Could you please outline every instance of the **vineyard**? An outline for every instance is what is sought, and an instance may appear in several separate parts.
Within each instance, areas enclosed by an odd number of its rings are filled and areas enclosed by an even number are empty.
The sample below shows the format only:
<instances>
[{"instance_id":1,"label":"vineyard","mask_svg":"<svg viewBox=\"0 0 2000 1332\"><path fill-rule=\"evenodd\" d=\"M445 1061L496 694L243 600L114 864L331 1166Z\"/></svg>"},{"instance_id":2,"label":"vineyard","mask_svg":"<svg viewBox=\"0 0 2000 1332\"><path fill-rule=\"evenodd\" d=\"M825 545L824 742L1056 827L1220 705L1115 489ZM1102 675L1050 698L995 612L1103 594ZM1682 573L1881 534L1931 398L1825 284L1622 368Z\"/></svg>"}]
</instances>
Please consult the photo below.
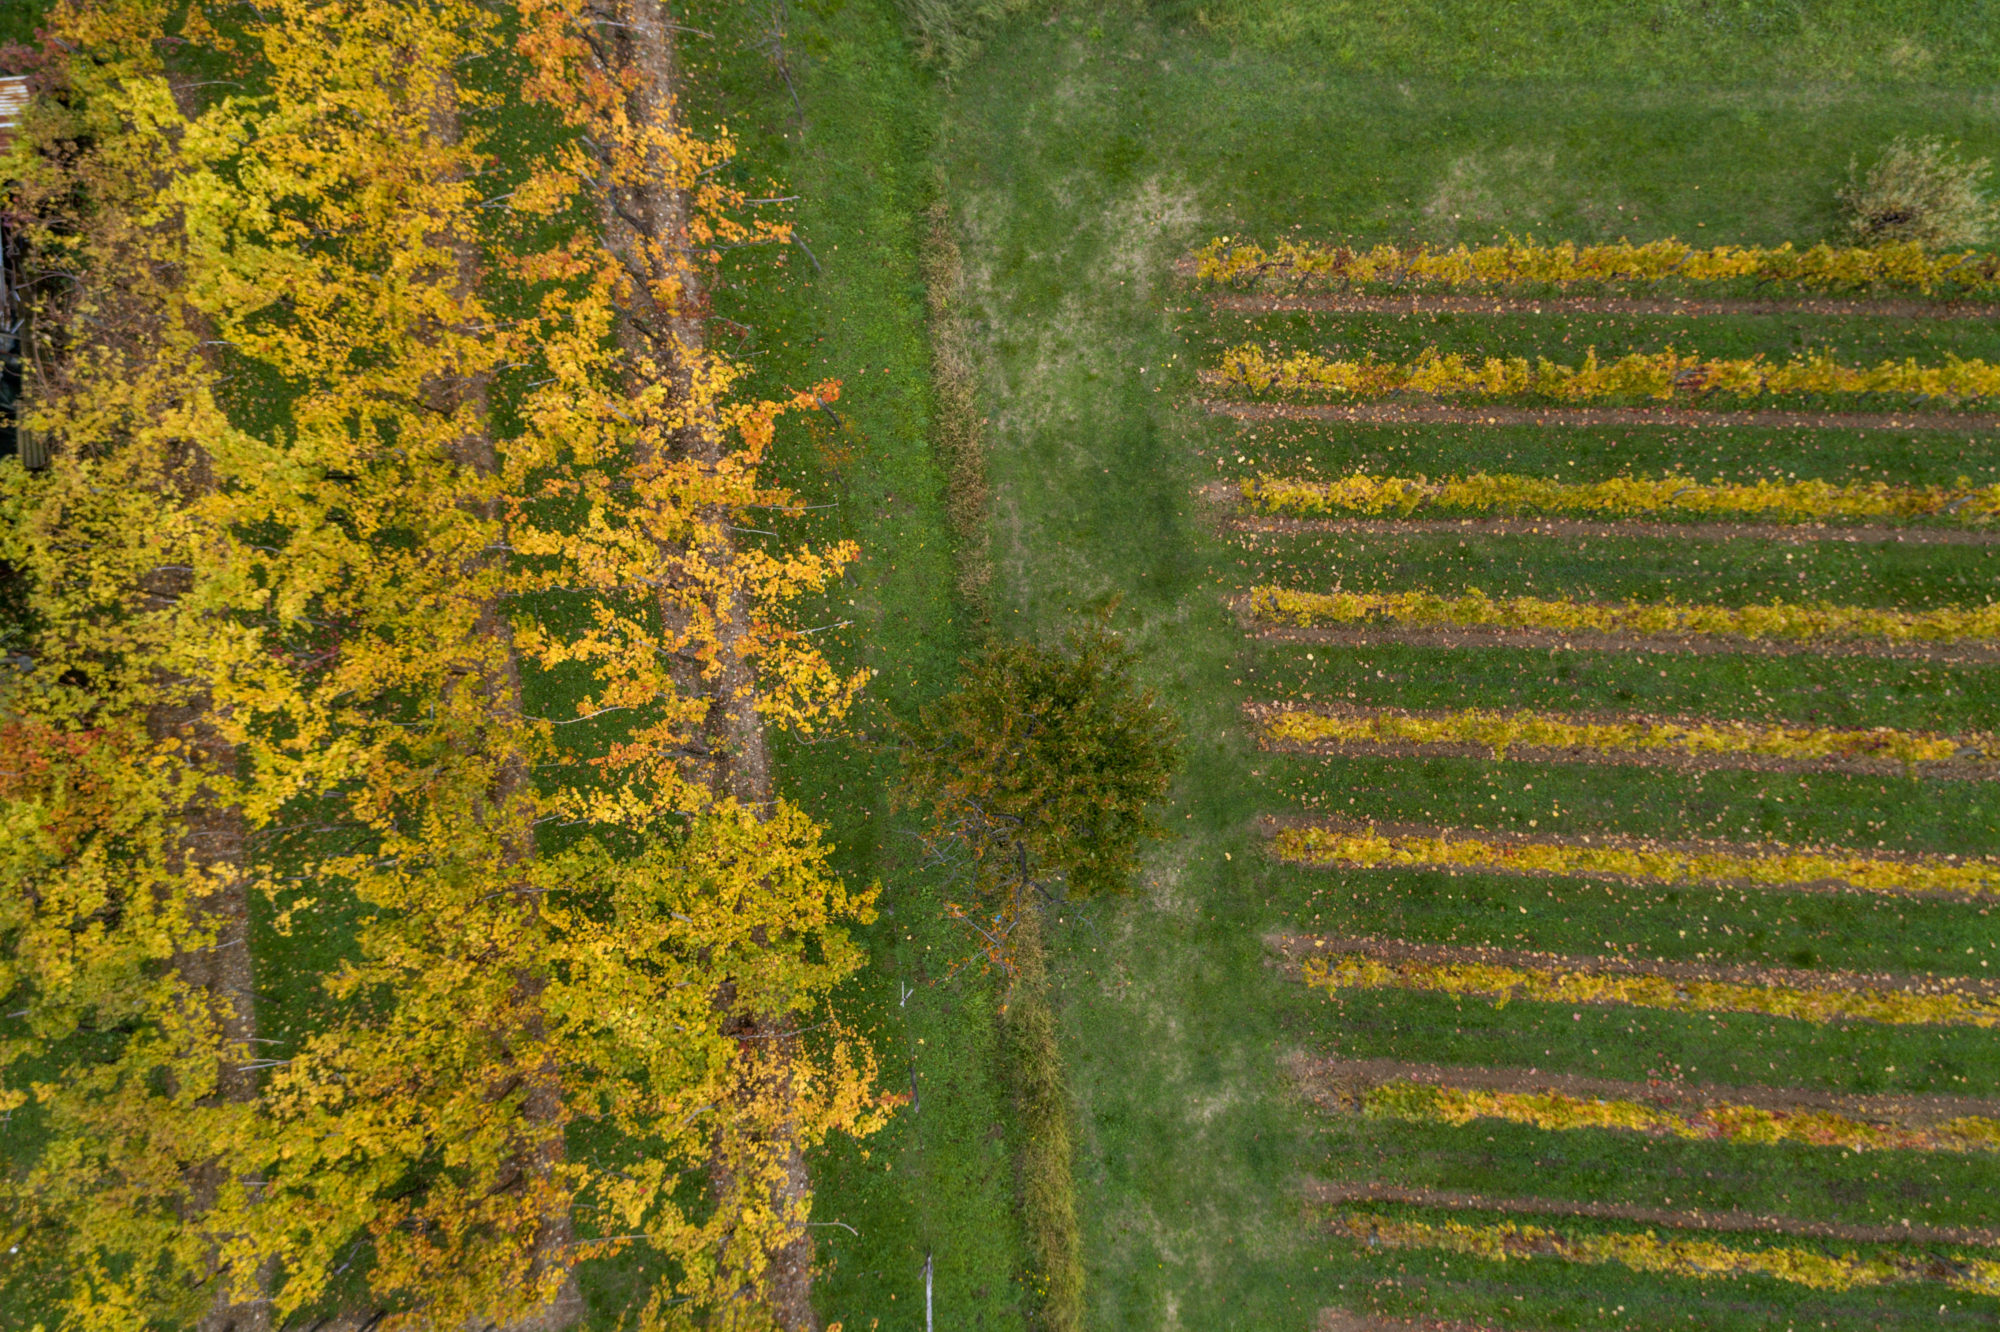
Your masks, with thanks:
<instances>
[{"instance_id":1,"label":"vineyard","mask_svg":"<svg viewBox=\"0 0 2000 1332\"><path fill-rule=\"evenodd\" d=\"M1083 7L1008 0L4 0L0 54L10 110L0 166L0 921L0 1329L42 1332L555 1332L1126 1332L1973 1332L2000 1324L2000 564L2000 35L1982 0L1208 0Z\"/></svg>"},{"instance_id":2,"label":"vineyard","mask_svg":"<svg viewBox=\"0 0 2000 1332\"><path fill-rule=\"evenodd\" d=\"M1468 1258L1502 1290L1516 1271L1566 1269L1575 1288L1678 1281L1711 1287L1773 1282L1827 1295L1926 1284L1988 1303L2000 1296L2000 1234L1940 1190L1900 1190L1922 1213L1880 1220L1888 1179L1925 1180L1942 1157L1980 1173L1996 1144L1990 1060L1967 1044L1908 1046L2000 1025L1987 906L2000 886L1989 822L1953 822L1928 844L1781 836L1769 816L1794 803L1801 825L1875 792L1950 784L1946 808L1984 809L1994 741L1914 687L1892 716L1861 690L1819 703L1858 659L1979 669L2000 658L1988 554L1994 499L1983 423L1966 420L1932 466L1891 472L1842 455L1864 412L1922 411L1934 430L2000 388L1976 345L1944 330L1974 314L1952 301L1991 294L2000 255L1827 245L1699 248L1678 242L1398 248L1217 238L1182 263L1207 349L1197 371L1215 471L1202 494L1236 560L1216 590L1291 691L1249 693L1242 714L1289 799L1262 818L1265 856L1325 881L1311 917L1266 934L1269 963L1327 1005L1290 1073L1298 1092L1342 1138L1385 1145L1419 1134L1423 1167L1317 1180L1306 1188L1319 1217L1359 1254L1422 1254L1436 1280ZM1648 404L1735 416L1699 468L1670 453L1655 467L1625 463L1591 436L1638 419L1548 422L1552 404ZM1775 944L1799 903L1869 899L1934 914L1935 952L1890 959L1847 930L1840 950ZM1816 1173L1839 1204L1803 1209L1703 1197L1712 1153L1783 1180ZM1774 472L1744 407L1759 401L1820 410L1820 430L1785 422L1813 461ZM1591 688L1620 657L1701 710L1635 710L1632 688ZM1842 1076L1792 1058L1812 1030L1852 1050L1906 1051ZM1619 1174L1606 1203L1578 1176L1529 1170L1588 1141L1595 1170ZM1759 348L1763 314L1814 319L1809 355ZM1723 356L1648 346L1664 313L1680 345L1727 344ZM1871 361L1842 352L1865 327L1900 354ZM1720 687L1729 661L1768 659L1751 689ZM1961 1094L1953 1105L1857 1093L1883 1086ZM1731 803L1748 801L1765 812L1730 840ZM1802 294L1860 296L1845 312L1814 311ZM1456 399L1479 403L1447 424L1417 414ZM1480 456L1480 430L1507 438L1502 467ZM1311 407L1376 402L1374 421ZM1573 340L1579 313L1619 315L1593 321L1580 358ZM1564 1050L1533 1033L1569 1026Z\"/></svg>"}]
</instances>

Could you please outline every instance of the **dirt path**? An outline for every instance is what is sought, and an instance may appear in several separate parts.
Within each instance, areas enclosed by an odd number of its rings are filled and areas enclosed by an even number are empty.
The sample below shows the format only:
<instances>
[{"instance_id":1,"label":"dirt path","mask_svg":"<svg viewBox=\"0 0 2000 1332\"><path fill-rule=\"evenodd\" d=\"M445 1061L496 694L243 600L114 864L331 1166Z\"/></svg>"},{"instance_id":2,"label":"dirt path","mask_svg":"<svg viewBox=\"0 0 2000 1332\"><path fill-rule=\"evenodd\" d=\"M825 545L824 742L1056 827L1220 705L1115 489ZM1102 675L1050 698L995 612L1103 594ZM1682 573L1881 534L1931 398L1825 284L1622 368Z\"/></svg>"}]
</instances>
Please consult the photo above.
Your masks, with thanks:
<instances>
[{"instance_id":1,"label":"dirt path","mask_svg":"<svg viewBox=\"0 0 2000 1332\"><path fill-rule=\"evenodd\" d=\"M1793 774L1832 773L1895 777L1906 776L1905 764L1893 758L1861 755L1803 759L1758 754L1694 753L1663 749L1618 749L1512 744L1497 759L1489 745L1475 742L1443 742L1336 740L1310 741L1273 740L1261 727L1266 718L1290 712L1354 719L1389 716L1443 720L1450 713L1336 703L1245 701L1243 711L1256 728L1259 748L1266 751L1335 756L1410 758L1454 757L1478 760L1660 768L1678 772L1751 771ZM2000 762L1955 759L1918 762L1914 769L1916 776L1936 780L2000 780ZM1616 724L1664 722L1688 726L1720 725L1717 719L1678 717L1662 718L1592 712L1564 713L1563 719L1584 724Z\"/></svg>"},{"instance_id":2,"label":"dirt path","mask_svg":"<svg viewBox=\"0 0 2000 1332\"><path fill-rule=\"evenodd\" d=\"M1287 1071L1306 1098L1325 1111L1350 1113L1370 1089L1395 1081L1448 1088L1505 1093L1558 1093L1580 1099L1628 1101L1691 1115L1726 1104L1776 1112L1815 1111L1833 1113L1872 1125L1923 1130L1963 1117L2000 1118L2000 1097L1962 1097L1945 1095L1843 1094L1804 1088L1624 1081L1545 1071L1539 1069L1444 1066L1384 1059L1349 1060L1296 1053L1285 1060Z\"/></svg>"},{"instance_id":3,"label":"dirt path","mask_svg":"<svg viewBox=\"0 0 2000 1332\"><path fill-rule=\"evenodd\" d=\"M1330 1205L1382 1202L1517 1215L1603 1219L1710 1232L1762 1234L1827 1239L1857 1243L1952 1243L1988 1246L2000 1244L2000 1228L1921 1225L1858 1225L1744 1212L1644 1207L1639 1205L1518 1197L1501 1197L1426 1188L1409 1188L1378 1183L1310 1181L1303 1190L1309 1201Z\"/></svg>"},{"instance_id":4,"label":"dirt path","mask_svg":"<svg viewBox=\"0 0 2000 1332\"><path fill-rule=\"evenodd\" d=\"M1686 428L1743 428L1944 431L1972 434L2000 428L2000 416L1940 413L1823 413L1772 411L1715 411L1681 408L1450 407L1413 403L1332 404L1289 404L1208 398L1196 400L1213 414L1248 420L1290 419L1358 423L1413 424L1531 425L1569 427L1621 426L1662 426Z\"/></svg>"},{"instance_id":5,"label":"dirt path","mask_svg":"<svg viewBox=\"0 0 2000 1332\"><path fill-rule=\"evenodd\" d=\"M1426 1319L1416 1320L1390 1319L1332 1307L1320 1309L1314 1325L1314 1332L1505 1332L1499 1324Z\"/></svg>"},{"instance_id":6,"label":"dirt path","mask_svg":"<svg viewBox=\"0 0 2000 1332\"><path fill-rule=\"evenodd\" d=\"M1273 313L1322 313L1611 314L1693 316L1753 315L1862 316L1893 318L1978 320L2000 317L2000 305L1970 302L1956 303L1916 299L1844 300L1836 298L1756 299L1714 299L1581 296L1527 297L1433 293L1374 295L1349 293L1288 295L1226 294L1211 295L1208 302L1215 311L1253 315Z\"/></svg>"}]
</instances>

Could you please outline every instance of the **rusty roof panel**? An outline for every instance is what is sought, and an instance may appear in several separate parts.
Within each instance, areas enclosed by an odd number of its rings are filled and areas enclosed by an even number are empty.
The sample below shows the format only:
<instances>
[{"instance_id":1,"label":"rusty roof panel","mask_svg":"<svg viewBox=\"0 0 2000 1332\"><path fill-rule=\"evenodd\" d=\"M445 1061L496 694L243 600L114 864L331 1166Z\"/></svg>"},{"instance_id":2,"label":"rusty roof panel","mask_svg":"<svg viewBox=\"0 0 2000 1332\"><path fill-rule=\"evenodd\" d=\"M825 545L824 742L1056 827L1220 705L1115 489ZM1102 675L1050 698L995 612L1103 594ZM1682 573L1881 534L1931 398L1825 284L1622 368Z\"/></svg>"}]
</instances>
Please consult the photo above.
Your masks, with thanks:
<instances>
[{"instance_id":1,"label":"rusty roof panel","mask_svg":"<svg viewBox=\"0 0 2000 1332\"><path fill-rule=\"evenodd\" d=\"M13 130L18 123L28 100L28 83L25 77L0 77L0 150L4 150L11 141Z\"/></svg>"}]
</instances>

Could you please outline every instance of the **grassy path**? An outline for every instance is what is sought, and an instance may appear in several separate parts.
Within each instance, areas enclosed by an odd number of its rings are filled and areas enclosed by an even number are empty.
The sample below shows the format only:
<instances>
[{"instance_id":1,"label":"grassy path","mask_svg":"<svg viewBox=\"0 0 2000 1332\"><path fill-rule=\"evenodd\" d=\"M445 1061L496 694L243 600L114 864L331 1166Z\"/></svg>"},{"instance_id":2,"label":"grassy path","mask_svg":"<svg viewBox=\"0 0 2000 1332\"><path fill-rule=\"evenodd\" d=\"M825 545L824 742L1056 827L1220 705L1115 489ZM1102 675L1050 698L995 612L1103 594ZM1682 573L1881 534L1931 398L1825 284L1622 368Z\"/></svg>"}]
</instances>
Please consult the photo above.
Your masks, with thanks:
<instances>
[{"instance_id":1,"label":"grassy path","mask_svg":"<svg viewBox=\"0 0 2000 1332\"><path fill-rule=\"evenodd\" d=\"M829 376L843 380L839 404L817 420L788 422L776 446L789 480L818 504L827 535L855 539L864 551L856 571L812 624L847 622L842 650L877 672L850 734L828 743L775 748L780 787L830 824L851 882L883 882L881 919L861 933L872 959L836 1011L875 1042L883 1085L913 1098L885 1132L859 1146L836 1142L812 1161L820 1271L814 1295L821 1317L851 1330L923 1328L927 1296L940 1328L1023 1329L1031 1303L1027 1253L1018 1220L997 992L977 975L947 976L964 943L941 913L948 886L919 870L909 829L887 807L891 722L950 685L969 634L957 595L944 469L929 439L934 406L920 247L936 190L928 167L939 105L910 54L899 14L889 0L774 11L719 3L697 8L686 21L716 36L715 65L697 90L742 139L744 176L774 196L801 196L792 216L803 245L755 258L743 284L718 296L717 312L736 322L760 390L775 393Z\"/></svg>"}]
</instances>

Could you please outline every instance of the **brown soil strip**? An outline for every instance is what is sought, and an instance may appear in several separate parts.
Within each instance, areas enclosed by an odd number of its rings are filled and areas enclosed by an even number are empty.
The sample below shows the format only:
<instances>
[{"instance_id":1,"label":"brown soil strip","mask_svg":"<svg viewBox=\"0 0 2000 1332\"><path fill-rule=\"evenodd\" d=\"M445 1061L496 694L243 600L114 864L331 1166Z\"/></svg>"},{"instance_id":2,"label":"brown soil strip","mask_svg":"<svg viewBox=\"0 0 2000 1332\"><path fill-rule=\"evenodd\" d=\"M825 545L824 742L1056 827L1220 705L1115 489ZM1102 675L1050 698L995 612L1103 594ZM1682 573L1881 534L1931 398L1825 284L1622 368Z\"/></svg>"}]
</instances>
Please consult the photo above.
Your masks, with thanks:
<instances>
[{"instance_id":1,"label":"brown soil strip","mask_svg":"<svg viewBox=\"0 0 2000 1332\"><path fill-rule=\"evenodd\" d=\"M1741 1105L1774 1112L1818 1111L1839 1114L1861 1122L1914 1129L1928 1128L1962 1117L2000 1118L2000 1099L1938 1095L1857 1095L1788 1087L1732 1086L1655 1081L1641 1083L1527 1069L1432 1065L1385 1059L1351 1060L1294 1054L1287 1062L1288 1073L1308 1099L1325 1111L1350 1113L1370 1089L1396 1081L1449 1088L1504 1093L1558 1093L1575 1098L1634 1102L1669 1111L1692 1114L1721 1105Z\"/></svg>"},{"instance_id":2,"label":"brown soil strip","mask_svg":"<svg viewBox=\"0 0 2000 1332\"><path fill-rule=\"evenodd\" d=\"M1431 293L1388 295L1342 293L1293 295L1218 294L1209 297L1215 311L1246 314L1287 313L1373 313L1396 314L1449 313L1486 314L1552 313L1693 316L1755 315L1864 316L1925 319L1992 319L2000 316L2000 305L1969 302L1957 303L1904 298L1872 300L1806 297L1782 300L1749 298L1713 299L1588 296L1525 297Z\"/></svg>"},{"instance_id":3,"label":"brown soil strip","mask_svg":"<svg viewBox=\"0 0 2000 1332\"><path fill-rule=\"evenodd\" d=\"M1282 828L1315 826L1342 833L1357 834L1372 831L1384 836L1430 838L1460 834L1494 844L1587 847L1694 854L1715 853L1745 857L1791 853L1823 854L1915 864L1932 858L1918 853L1804 845L1779 847L1712 840L1680 839L1651 839L1615 834L1573 836L1541 835L1502 830L1460 829L1413 823L1363 821L1334 816L1297 815L1265 816L1259 824L1269 834ZM1690 880L1682 884L1668 884L1656 879L1602 872L1570 870L1557 874L1528 869L1486 865L1474 867L1440 862L1436 869L1529 878L1571 878L1652 888L1681 886L1758 892L1853 893L1882 896L1837 878L1773 885L1742 880ZM1893 896L1966 902L1970 899L1963 893L1915 891Z\"/></svg>"},{"instance_id":4,"label":"brown soil strip","mask_svg":"<svg viewBox=\"0 0 2000 1332\"><path fill-rule=\"evenodd\" d=\"M1266 941L1288 964L1301 965L1307 958L1337 955L1357 955L1385 962L1446 966L1470 964L1595 976L1655 977L1679 981L1824 991L1870 991L1930 995L1948 994L1975 1000L2000 999L2000 979L1913 974L1816 971L1785 967L1646 960L1617 956L1577 956L1475 945L1433 945L1362 937L1274 934Z\"/></svg>"},{"instance_id":5,"label":"brown soil strip","mask_svg":"<svg viewBox=\"0 0 2000 1332\"><path fill-rule=\"evenodd\" d=\"M1380 1202L1517 1215L1603 1219L1710 1232L1745 1233L1825 1239L1857 1243L1950 1243L1988 1246L2000 1244L2000 1230L1983 1227L1916 1225L1863 1225L1817 1221L1744 1212L1643 1207L1635 1204L1590 1202L1524 1197L1499 1197L1426 1188L1410 1188L1376 1183L1311 1181L1304 1188L1309 1201L1331 1205Z\"/></svg>"},{"instance_id":6,"label":"brown soil strip","mask_svg":"<svg viewBox=\"0 0 2000 1332\"><path fill-rule=\"evenodd\" d=\"M1450 649L1500 647L1544 651L1626 652L1643 654L1856 657L1925 661L1943 664L1979 664L2000 661L2000 644L1981 642L1945 644L1851 641L1821 643L1748 639L1718 635L1686 636L1626 636L1601 632L1477 627L1403 629L1388 625L1306 628L1264 625L1251 621L1245 627L1260 639L1337 646L1373 646L1394 645Z\"/></svg>"},{"instance_id":7,"label":"brown soil strip","mask_svg":"<svg viewBox=\"0 0 2000 1332\"><path fill-rule=\"evenodd\" d=\"M1620 750L1515 744L1508 746L1503 760L1495 760L1490 746L1472 742L1279 741L1271 739L1260 727L1265 718L1284 712L1304 712L1337 717L1399 716L1441 717L1447 714L1391 708L1370 708L1338 703L1286 703L1246 701L1242 709L1258 731L1258 745L1264 751L1310 754L1332 757L1437 758L1625 767L1642 766L1682 772L1751 771L1789 774L1828 773L1898 777L1907 775L1902 762L1886 757L1848 756L1807 759L1751 754L1688 753L1669 750ZM1934 780L2000 780L2000 763L1971 760L1933 760L1916 763L1915 775ZM1686 725L1701 725L1712 719L1652 718L1586 712L1563 715L1582 724L1665 720Z\"/></svg>"},{"instance_id":8,"label":"brown soil strip","mask_svg":"<svg viewBox=\"0 0 2000 1332\"><path fill-rule=\"evenodd\" d=\"M1314 1325L1314 1332L1505 1332L1498 1324L1426 1319L1416 1320L1393 1319L1332 1307L1320 1309Z\"/></svg>"},{"instance_id":9,"label":"brown soil strip","mask_svg":"<svg viewBox=\"0 0 2000 1332\"><path fill-rule=\"evenodd\" d=\"M1823 413L1774 411L1714 411L1680 408L1449 407L1415 403L1307 404L1252 402L1227 399L1198 399L1213 414L1248 420L1298 419L1359 423L1424 424L1527 425L1570 427L1615 426L1665 426L1687 428L1743 428L1946 431L1970 434L2000 428L2000 416L1944 413Z\"/></svg>"}]
</instances>

